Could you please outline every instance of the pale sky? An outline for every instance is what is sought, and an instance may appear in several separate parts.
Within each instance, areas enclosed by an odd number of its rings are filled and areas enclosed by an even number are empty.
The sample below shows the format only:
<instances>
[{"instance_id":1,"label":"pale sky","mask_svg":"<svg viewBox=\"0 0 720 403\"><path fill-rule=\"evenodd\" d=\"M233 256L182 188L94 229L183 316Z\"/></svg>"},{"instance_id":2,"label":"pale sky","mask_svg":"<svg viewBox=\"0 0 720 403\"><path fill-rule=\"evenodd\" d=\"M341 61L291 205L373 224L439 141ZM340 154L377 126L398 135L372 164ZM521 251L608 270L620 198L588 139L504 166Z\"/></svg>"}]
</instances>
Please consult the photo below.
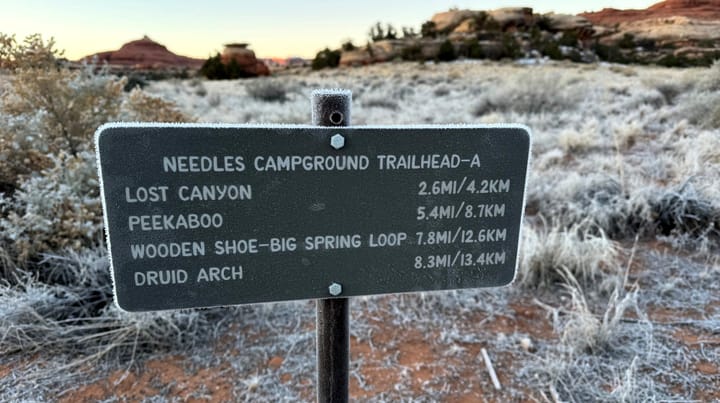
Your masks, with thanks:
<instances>
[{"instance_id":1,"label":"pale sky","mask_svg":"<svg viewBox=\"0 0 720 403\"><path fill-rule=\"evenodd\" d=\"M203 58L222 50L222 44L232 42L248 42L259 57L278 57L297 56L313 58L317 51L326 47L337 48L345 39L351 39L357 44L365 44L369 27L378 21L392 24L399 31L402 26L413 27L418 32L420 25L435 13L454 7L480 10L514 6L533 7L536 12L578 13L584 11L596 11L606 7L621 8L645 8L659 0L550 0L542 3L519 0L506 1L372 0L342 2L325 0L284 1L276 0L251 1L229 0L205 0L188 2L165 0L3 0L0 10L0 32L14 34L21 38L32 33L40 33L46 38L54 37L59 48L65 50L65 56L73 60L97 52L117 49L124 43L146 35L168 47L173 52L187 56Z\"/></svg>"}]
</instances>

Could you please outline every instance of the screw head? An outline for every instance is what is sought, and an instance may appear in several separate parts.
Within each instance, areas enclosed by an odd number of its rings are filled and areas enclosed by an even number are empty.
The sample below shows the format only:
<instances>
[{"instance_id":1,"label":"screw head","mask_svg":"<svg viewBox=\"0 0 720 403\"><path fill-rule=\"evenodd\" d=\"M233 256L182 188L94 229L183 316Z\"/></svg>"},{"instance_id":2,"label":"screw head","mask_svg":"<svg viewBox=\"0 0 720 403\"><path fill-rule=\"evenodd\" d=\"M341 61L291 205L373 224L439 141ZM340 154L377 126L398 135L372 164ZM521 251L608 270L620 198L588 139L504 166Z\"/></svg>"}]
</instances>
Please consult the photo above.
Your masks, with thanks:
<instances>
[{"instance_id":1,"label":"screw head","mask_svg":"<svg viewBox=\"0 0 720 403\"><path fill-rule=\"evenodd\" d=\"M331 146L335 149L339 149L343 148L345 144L345 140L343 136L340 134L336 134L331 137L330 142Z\"/></svg>"},{"instance_id":2,"label":"screw head","mask_svg":"<svg viewBox=\"0 0 720 403\"><path fill-rule=\"evenodd\" d=\"M342 285L334 282L328 287L329 294L333 296L337 296L341 294L342 292Z\"/></svg>"}]
</instances>

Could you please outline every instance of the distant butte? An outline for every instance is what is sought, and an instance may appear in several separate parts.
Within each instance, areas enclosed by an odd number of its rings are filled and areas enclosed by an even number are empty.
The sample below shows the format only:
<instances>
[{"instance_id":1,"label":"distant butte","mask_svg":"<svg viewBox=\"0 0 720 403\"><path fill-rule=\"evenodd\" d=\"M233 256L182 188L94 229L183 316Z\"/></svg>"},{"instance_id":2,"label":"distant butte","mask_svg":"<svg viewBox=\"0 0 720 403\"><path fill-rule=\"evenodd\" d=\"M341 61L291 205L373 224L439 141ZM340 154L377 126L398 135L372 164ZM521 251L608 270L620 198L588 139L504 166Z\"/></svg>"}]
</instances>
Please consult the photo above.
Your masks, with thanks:
<instances>
[{"instance_id":1,"label":"distant butte","mask_svg":"<svg viewBox=\"0 0 720 403\"><path fill-rule=\"evenodd\" d=\"M96 58L99 63L106 63L112 66L119 66L136 69L156 69L185 68L198 69L203 65L204 60L187 57L176 54L170 51L164 46L152 40L147 35L141 39L129 42L121 46L121 48L115 51L106 51L84 57L79 61L91 61Z\"/></svg>"},{"instance_id":2,"label":"distant butte","mask_svg":"<svg viewBox=\"0 0 720 403\"><path fill-rule=\"evenodd\" d=\"M641 20L661 18L675 17L679 16L702 20L720 20L720 0L666 0L666 1L655 4L644 10L621 10L610 8L606 8L597 12L589 12L578 14L584 17L596 25L613 26L618 23L631 22Z\"/></svg>"}]
</instances>

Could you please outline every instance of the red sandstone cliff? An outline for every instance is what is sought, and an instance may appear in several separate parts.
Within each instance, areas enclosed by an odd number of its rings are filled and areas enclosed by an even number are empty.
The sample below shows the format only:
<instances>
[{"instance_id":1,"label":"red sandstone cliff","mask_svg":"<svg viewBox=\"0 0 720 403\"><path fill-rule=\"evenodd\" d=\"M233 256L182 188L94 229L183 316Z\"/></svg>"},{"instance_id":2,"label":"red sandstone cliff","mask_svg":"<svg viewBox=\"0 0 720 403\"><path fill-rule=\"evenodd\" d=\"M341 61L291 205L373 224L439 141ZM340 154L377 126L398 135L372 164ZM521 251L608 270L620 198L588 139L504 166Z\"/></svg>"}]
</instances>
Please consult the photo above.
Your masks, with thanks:
<instances>
[{"instance_id":1,"label":"red sandstone cliff","mask_svg":"<svg viewBox=\"0 0 720 403\"><path fill-rule=\"evenodd\" d=\"M631 22L641 20L674 17L685 17L702 20L720 20L720 0L666 0L643 10L622 10L607 8L597 12L589 12L579 14L596 25L613 26L618 23Z\"/></svg>"},{"instance_id":2,"label":"red sandstone cliff","mask_svg":"<svg viewBox=\"0 0 720 403\"><path fill-rule=\"evenodd\" d=\"M178 55L170 51L164 46L156 42L146 36L141 39L129 42L125 44L119 49L115 51L109 51L87 56L81 59L89 61L96 57L99 63L104 62L114 66L120 66L141 69L189 68L196 69L202 66L204 60L191 58Z\"/></svg>"}]
</instances>

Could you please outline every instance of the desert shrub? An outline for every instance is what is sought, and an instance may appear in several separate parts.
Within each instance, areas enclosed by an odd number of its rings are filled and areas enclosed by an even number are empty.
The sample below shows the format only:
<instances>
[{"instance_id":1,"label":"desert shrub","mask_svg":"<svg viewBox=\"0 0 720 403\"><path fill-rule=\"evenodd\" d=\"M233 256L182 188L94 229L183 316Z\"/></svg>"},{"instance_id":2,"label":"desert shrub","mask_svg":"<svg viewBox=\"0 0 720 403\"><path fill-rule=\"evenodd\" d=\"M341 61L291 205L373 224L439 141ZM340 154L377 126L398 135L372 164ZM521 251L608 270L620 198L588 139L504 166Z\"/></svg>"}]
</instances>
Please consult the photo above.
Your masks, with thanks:
<instances>
[{"instance_id":1,"label":"desert shrub","mask_svg":"<svg viewBox=\"0 0 720 403\"><path fill-rule=\"evenodd\" d=\"M600 43L596 41L593 47L593 50L596 54L600 60L609 62L618 63L628 63L628 60L617 45L605 45Z\"/></svg>"},{"instance_id":2,"label":"desert shrub","mask_svg":"<svg viewBox=\"0 0 720 403\"><path fill-rule=\"evenodd\" d=\"M12 90L3 95L2 113L18 119L32 119L38 132L42 137L37 141L46 145L51 153L65 150L74 155L91 147L88 136L99 126L118 114L121 105L124 79L117 79L106 74L93 72L93 67L89 66L79 71L52 68L39 70L35 68L27 68L17 69L12 79Z\"/></svg>"},{"instance_id":3,"label":"desert shrub","mask_svg":"<svg viewBox=\"0 0 720 403\"><path fill-rule=\"evenodd\" d=\"M571 153L575 154L586 151L592 148L595 144L594 138L584 131L570 129L561 131L557 136L558 144L566 153Z\"/></svg>"},{"instance_id":4,"label":"desert shrub","mask_svg":"<svg viewBox=\"0 0 720 403\"><path fill-rule=\"evenodd\" d=\"M552 29L552 22L549 16L545 15L539 15L535 20L535 25L539 30L546 31L551 31Z\"/></svg>"},{"instance_id":5,"label":"desert shrub","mask_svg":"<svg viewBox=\"0 0 720 403\"><path fill-rule=\"evenodd\" d=\"M9 77L9 86L0 97L0 188L9 195L22 178L33 172L49 166L48 154L64 151L73 155L91 148L91 135L98 126L116 117L120 107L125 80L112 77L90 64L77 71L72 71L59 65L55 59L60 53L55 50L52 41L45 43L39 35L28 36L23 43L17 43L14 38L0 34L0 63L12 73Z\"/></svg>"},{"instance_id":6,"label":"desert shrub","mask_svg":"<svg viewBox=\"0 0 720 403\"><path fill-rule=\"evenodd\" d=\"M357 49L357 48L353 43L351 40L348 40L341 45L341 49L344 51L352 51Z\"/></svg>"},{"instance_id":7,"label":"desert shrub","mask_svg":"<svg viewBox=\"0 0 720 403\"><path fill-rule=\"evenodd\" d=\"M51 154L51 166L23 182L11 197L0 197L0 232L2 236L0 246L19 266L25 266L29 260L44 252L69 248L89 247L100 242L102 237L102 213L94 152L84 151L74 155L61 153L56 156Z\"/></svg>"},{"instance_id":8,"label":"desert shrub","mask_svg":"<svg viewBox=\"0 0 720 403\"><path fill-rule=\"evenodd\" d=\"M709 129L715 129L720 128L720 61L716 61L701 77L697 85L697 90L686 94L681 98L682 102L677 103L683 105L680 111L681 116L685 117L693 124Z\"/></svg>"},{"instance_id":9,"label":"desert shrub","mask_svg":"<svg viewBox=\"0 0 720 403\"><path fill-rule=\"evenodd\" d=\"M552 189L532 189L528 197L529 203L536 204L539 214L555 218L560 225L567 227L575 226L580 227L586 232L597 235L603 234L613 239L621 239L639 234L644 236L654 234L654 220L651 205L652 195L641 189L628 194L616 179L604 176L569 174L559 181L552 184Z\"/></svg>"},{"instance_id":10,"label":"desert shrub","mask_svg":"<svg viewBox=\"0 0 720 403\"><path fill-rule=\"evenodd\" d=\"M314 70L319 70L325 68L334 68L338 66L340 61L341 53L339 50L331 50L327 48L317 53L311 64L311 68Z\"/></svg>"},{"instance_id":11,"label":"desert shrub","mask_svg":"<svg viewBox=\"0 0 720 403\"><path fill-rule=\"evenodd\" d=\"M699 84L701 90L705 91L714 92L720 91L720 59L715 60L708 70L703 74Z\"/></svg>"},{"instance_id":12,"label":"desert shrub","mask_svg":"<svg viewBox=\"0 0 720 403\"><path fill-rule=\"evenodd\" d=\"M405 47L401 50L401 59L408 61L420 61L424 59L422 51L422 46L416 43Z\"/></svg>"},{"instance_id":13,"label":"desert shrub","mask_svg":"<svg viewBox=\"0 0 720 403\"><path fill-rule=\"evenodd\" d=\"M518 74L510 84L490 92L484 92L474 107L473 114L478 117L493 112L511 112L532 114L549 113L558 113L563 111L575 109L582 95L568 87L568 79L556 73L548 73L524 72Z\"/></svg>"},{"instance_id":14,"label":"desert shrub","mask_svg":"<svg viewBox=\"0 0 720 403\"><path fill-rule=\"evenodd\" d=\"M552 40L548 40L541 42L539 50L543 55L547 56L551 59L555 60L559 60L563 59L563 55L558 45L559 44Z\"/></svg>"},{"instance_id":15,"label":"desert shrub","mask_svg":"<svg viewBox=\"0 0 720 403\"><path fill-rule=\"evenodd\" d=\"M445 40L441 45L438 52L437 59L445 62L455 60L457 57L454 46L449 40Z\"/></svg>"},{"instance_id":16,"label":"desert shrub","mask_svg":"<svg viewBox=\"0 0 720 403\"><path fill-rule=\"evenodd\" d=\"M209 106L214 108L219 106L222 102L222 98L219 93L218 95L217 93L212 93L207 99L207 101Z\"/></svg>"},{"instance_id":17,"label":"desert shrub","mask_svg":"<svg viewBox=\"0 0 720 403\"><path fill-rule=\"evenodd\" d=\"M18 69L37 68L46 69L58 67L58 60L62 55L63 52L55 49L55 43L53 38L45 42L40 34L35 34L27 36L22 42L18 42L14 35L9 35L0 33L0 69L14 70Z\"/></svg>"},{"instance_id":18,"label":"desert shrub","mask_svg":"<svg viewBox=\"0 0 720 403\"><path fill-rule=\"evenodd\" d=\"M148 84L147 80L143 75L133 73L128 75L123 89L125 92L129 92L137 88L141 89L145 88Z\"/></svg>"},{"instance_id":19,"label":"desert shrub","mask_svg":"<svg viewBox=\"0 0 720 403\"><path fill-rule=\"evenodd\" d=\"M636 46L634 38L634 35L630 33L625 33L622 38L618 41L617 45L622 49L631 49L635 47Z\"/></svg>"},{"instance_id":20,"label":"desert shrub","mask_svg":"<svg viewBox=\"0 0 720 403\"><path fill-rule=\"evenodd\" d=\"M226 73L224 64L222 62L221 57L219 53L215 55L208 58L203 64L200 70L200 74L209 79L214 80L226 78L227 74Z\"/></svg>"},{"instance_id":21,"label":"desert shrub","mask_svg":"<svg viewBox=\"0 0 720 403\"><path fill-rule=\"evenodd\" d=\"M231 59L229 63L224 63L220 54L216 52L216 55L208 58L201 67L200 74L210 80L220 80L246 78L254 77L257 75L249 72L238 63L236 59Z\"/></svg>"},{"instance_id":22,"label":"desert shrub","mask_svg":"<svg viewBox=\"0 0 720 403\"><path fill-rule=\"evenodd\" d=\"M657 231L663 235L688 235L695 238L702 237L710 237L716 240L720 239L720 207L711 201L703 199L695 190L692 184L688 182L676 190L665 191L653 200L652 207L656 220Z\"/></svg>"},{"instance_id":23,"label":"desert shrub","mask_svg":"<svg viewBox=\"0 0 720 403\"><path fill-rule=\"evenodd\" d=\"M427 21L422 24L421 29L421 36L424 38L436 38L438 34L437 28L435 22L431 21Z\"/></svg>"},{"instance_id":24,"label":"desert shrub","mask_svg":"<svg viewBox=\"0 0 720 403\"><path fill-rule=\"evenodd\" d=\"M207 89L204 85L200 84L198 85L196 85L195 88L194 94L200 97L205 97L208 93Z\"/></svg>"},{"instance_id":25,"label":"desert shrub","mask_svg":"<svg viewBox=\"0 0 720 403\"><path fill-rule=\"evenodd\" d=\"M458 53L463 56L468 58L475 59L481 59L485 57L484 51L477 38L473 38L463 42Z\"/></svg>"},{"instance_id":26,"label":"desert shrub","mask_svg":"<svg viewBox=\"0 0 720 403\"><path fill-rule=\"evenodd\" d=\"M662 57L656 62L659 66L668 67L690 67L696 64L683 55L667 54Z\"/></svg>"},{"instance_id":27,"label":"desert shrub","mask_svg":"<svg viewBox=\"0 0 720 403\"><path fill-rule=\"evenodd\" d=\"M675 82L666 81L664 82L660 82L655 85L655 89L662 95L664 99L667 104L673 104L678 96L684 93L687 89L687 84Z\"/></svg>"},{"instance_id":28,"label":"desert shrub","mask_svg":"<svg viewBox=\"0 0 720 403\"><path fill-rule=\"evenodd\" d=\"M636 45L643 48L644 50L653 51L657 49L656 41L652 39L646 38L636 39Z\"/></svg>"},{"instance_id":29,"label":"desert shrub","mask_svg":"<svg viewBox=\"0 0 720 403\"><path fill-rule=\"evenodd\" d=\"M287 91L284 85L279 81L275 81L267 79L257 79L259 80L254 80L246 85L246 90L252 98L266 102L285 102L287 99Z\"/></svg>"},{"instance_id":30,"label":"desert shrub","mask_svg":"<svg viewBox=\"0 0 720 403\"><path fill-rule=\"evenodd\" d=\"M107 74L103 71L95 72L94 66L87 66L78 72L64 69L18 69L12 79L11 89L3 95L0 110L0 120L4 123L0 129L0 160L4 161L0 169L0 182L15 187L20 179L30 173L48 166L47 155L65 152L73 156L92 149L92 134L102 124L113 120L148 121L188 121L187 117L168 102L147 95L139 89L133 90L126 98L123 94L124 80Z\"/></svg>"},{"instance_id":31,"label":"desert shrub","mask_svg":"<svg viewBox=\"0 0 720 403\"><path fill-rule=\"evenodd\" d=\"M35 36L25 41L33 45L18 45L13 49L3 48L4 64L13 66L10 84L3 94L0 109L0 168L3 193L0 197L2 212L0 219L0 246L6 256L24 266L43 252L70 247L90 246L98 243L100 227L100 209L93 143L93 134L100 125L114 120L147 121L188 121L187 117L166 101L151 97L137 88L127 95L123 93L124 78L117 78L90 64L75 72L51 62L53 54L42 56L32 52L24 60L28 47L38 52L52 52L51 45L41 46L42 40ZM5 45L14 43L5 37Z\"/></svg>"},{"instance_id":32,"label":"desert shrub","mask_svg":"<svg viewBox=\"0 0 720 403\"><path fill-rule=\"evenodd\" d=\"M514 35L508 33L502 34L501 43L502 54L499 58L507 58L514 59L522 56L521 46L517 39L516 39Z\"/></svg>"},{"instance_id":33,"label":"desert shrub","mask_svg":"<svg viewBox=\"0 0 720 403\"><path fill-rule=\"evenodd\" d=\"M574 47L578 46L579 39L578 34L574 31L564 31L560 38L559 37L558 44L561 46Z\"/></svg>"}]
</instances>

